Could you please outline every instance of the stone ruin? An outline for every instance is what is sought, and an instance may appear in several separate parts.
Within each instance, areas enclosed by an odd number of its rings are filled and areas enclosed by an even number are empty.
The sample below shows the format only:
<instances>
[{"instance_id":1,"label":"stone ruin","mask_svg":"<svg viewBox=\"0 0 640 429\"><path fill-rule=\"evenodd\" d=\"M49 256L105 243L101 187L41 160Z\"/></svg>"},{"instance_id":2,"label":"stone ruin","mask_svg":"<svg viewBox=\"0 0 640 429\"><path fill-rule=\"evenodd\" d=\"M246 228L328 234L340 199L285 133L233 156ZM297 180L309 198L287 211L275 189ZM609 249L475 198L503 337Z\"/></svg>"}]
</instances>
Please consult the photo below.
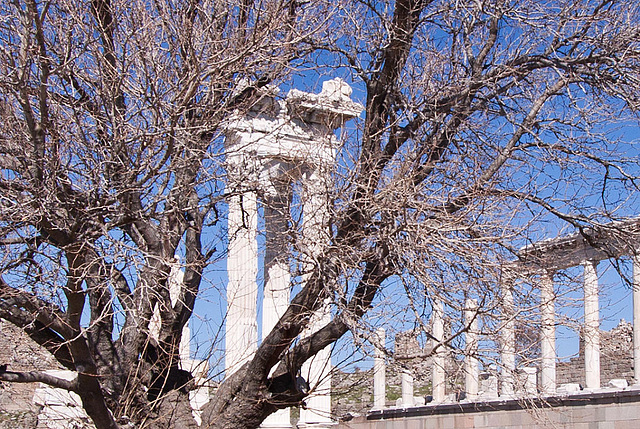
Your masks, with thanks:
<instances>
[{"instance_id":1,"label":"stone ruin","mask_svg":"<svg viewBox=\"0 0 640 429\"><path fill-rule=\"evenodd\" d=\"M609 331L600 331L600 344L601 362L600 369L601 379L606 383L615 380L625 379L628 385L634 385L633 334L633 324L622 319L617 326ZM558 385L567 384L576 384L585 385L584 356L584 340L581 334L580 339L578 356L572 358L567 361L558 362L556 372Z\"/></svg>"},{"instance_id":2,"label":"stone ruin","mask_svg":"<svg viewBox=\"0 0 640 429\"><path fill-rule=\"evenodd\" d=\"M428 341L425 347L421 347L414 332L408 331L396 334L394 359L389 361L386 369L387 375L387 407L399 406L401 398L401 375L403 368L409 368L414 377L414 392L416 405L427 403L431 396L432 358L430 354L432 345ZM633 348L633 327L631 323L621 320L617 326L609 331L600 331L602 363L600 368L602 380L607 384L612 380L625 380L628 385L632 385L634 381ZM336 416L366 414L373 406L373 371L369 369L347 373L336 370L333 377L334 409ZM584 385L584 342L581 338L578 355L566 361L557 362L557 385ZM464 370L462 360L451 350L446 360L447 364L446 368L447 392L451 401L459 399L464 389ZM495 382L495 367L480 373L480 398L486 397L487 393L499 390ZM537 355L530 360L536 362Z\"/></svg>"}]
</instances>

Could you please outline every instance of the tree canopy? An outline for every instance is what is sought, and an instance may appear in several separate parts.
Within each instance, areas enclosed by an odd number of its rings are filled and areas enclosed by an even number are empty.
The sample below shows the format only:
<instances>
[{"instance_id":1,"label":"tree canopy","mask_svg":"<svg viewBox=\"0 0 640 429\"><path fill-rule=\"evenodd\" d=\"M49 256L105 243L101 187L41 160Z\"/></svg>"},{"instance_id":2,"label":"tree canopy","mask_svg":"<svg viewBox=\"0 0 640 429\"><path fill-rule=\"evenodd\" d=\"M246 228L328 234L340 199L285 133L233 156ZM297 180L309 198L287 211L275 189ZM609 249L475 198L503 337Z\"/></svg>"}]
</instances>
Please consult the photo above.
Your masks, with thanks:
<instances>
[{"instance_id":1,"label":"tree canopy","mask_svg":"<svg viewBox=\"0 0 640 429\"><path fill-rule=\"evenodd\" d=\"M305 394L292 387L278 401L270 400L267 380L285 371L296 371L311 357L349 332L367 338L366 329L382 317L404 311L402 321L425 327L435 299L460 311L467 296L475 296L489 313L498 306L501 268L518 258L520 247L566 230L586 235L610 227L610 221L635 217L638 198L637 110L640 102L640 7L634 1L460 1L398 0L394 2L346 1L177 1L117 0L67 1L11 0L0 7L0 317L21 328L78 377L70 382L37 372L4 372L0 381L39 381L77 393L97 428L172 427L164 410L189 406L185 393L169 388L158 401L148 398L148 387L176 367L180 336L207 281L207 267L225 258L226 198L236 192L225 171L224 120L257 104L272 87L298 85L316 92L321 81L338 75L352 84L365 112L343 136L326 194L330 205L328 238L309 253L293 206L282 234L292 257L314 261L280 321L259 346L254 358L221 385L202 417L204 427L254 428L274 410L304 401ZM311 316L329 299L333 319L315 334L299 339ZM170 305L168 280L177 254L183 260L184 282L175 306ZM158 342L148 341L153 308L160 308L162 322ZM629 237L628 223L617 223L615 234ZM466 329L460 325L447 341Z\"/></svg>"}]
</instances>

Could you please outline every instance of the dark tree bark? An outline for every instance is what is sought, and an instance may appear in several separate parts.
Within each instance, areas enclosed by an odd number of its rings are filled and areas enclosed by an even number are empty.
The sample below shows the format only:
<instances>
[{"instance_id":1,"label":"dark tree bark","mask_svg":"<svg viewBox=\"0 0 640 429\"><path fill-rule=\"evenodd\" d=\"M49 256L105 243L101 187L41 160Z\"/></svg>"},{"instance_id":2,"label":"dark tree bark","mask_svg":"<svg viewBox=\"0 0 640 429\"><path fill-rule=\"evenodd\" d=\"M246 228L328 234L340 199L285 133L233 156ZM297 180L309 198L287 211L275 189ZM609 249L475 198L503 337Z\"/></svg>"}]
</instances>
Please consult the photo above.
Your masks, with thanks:
<instances>
[{"instance_id":1,"label":"dark tree bark","mask_svg":"<svg viewBox=\"0 0 640 429\"><path fill-rule=\"evenodd\" d=\"M392 3L348 2L253 2L93 0L85 3L15 0L0 8L0 317L16 325L78 377L69 382L37 371L0 372L0 381L40 382L77 393L97 428L144 427L195 427L187 395L194 382L180 365L180 338L199 298L214 288L223 300L224 288L212 287L209 269L225 257L225 199L238 193L225 170L224 124L230 117L249 113L282 83L316 81L328 73L349 75L366 110L355 134L346 133L325 195L330 204L330 235L311 252L299 224L299 206L285 213L281 241L290 247L291 265L306 267L295 275L305 281L274 328L266 335L251 360L223 382L203 411L204 428L256 428L274 410L302 404L308 392L301 392L295 378L306 360L351 334L360 343L375 342L366 328L385 316L398 326L411 324L428 333L427 320L436 299L458 312L467 296L476 296L485 309L479 316L490 320L499 304L500 268L516 257L518 247L532 241L547 224L561 231L567 224L588 236L591 227L629 217L637 204L639 168L633 145L611 125L634 121L640 98L640 10L629 1L577 2L560 6L554 2L459 1L399 0ZM312 316L327 299L334 318L320 330L301 338ZM172 302L170 277L176 267L184 271L184 280ZM451 346L469 326L453 323L453 331L440 346ZM637 236L627 222L611 232L622 239Z\"/></svg>"}]
</instances>

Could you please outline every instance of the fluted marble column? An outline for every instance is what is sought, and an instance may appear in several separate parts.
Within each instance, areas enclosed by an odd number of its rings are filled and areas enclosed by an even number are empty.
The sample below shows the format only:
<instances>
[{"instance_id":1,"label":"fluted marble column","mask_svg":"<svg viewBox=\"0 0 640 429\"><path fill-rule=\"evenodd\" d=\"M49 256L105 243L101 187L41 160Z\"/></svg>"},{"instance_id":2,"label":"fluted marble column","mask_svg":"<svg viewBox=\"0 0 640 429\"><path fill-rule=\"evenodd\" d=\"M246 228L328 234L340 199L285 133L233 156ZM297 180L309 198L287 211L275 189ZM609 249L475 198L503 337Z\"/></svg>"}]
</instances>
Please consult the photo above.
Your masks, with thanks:
<instances>
[{"instance_id":1,"label":"fluted marble column","mask_svg":"<svg viewBox=\"0 0 640 429\"><path fill-rule=\"evenodd\" d=\"M465 385L466 399L472 401L477 398L479 387L479 370L477 354L478 352L478 331L477 302L473 299L467 299L465 305L464 316L465 324L468 328L465 335Z\"/></svg>"},{"instance_id":2,"label":"fluted marble column","mask_svg":"<svg viewBox=\"0 0 640 429\"><path fill-rule=\"evenodd\" d=\"M442 342L444 338L444 323L443 319L444 313L442 301L437 300L433 302L432 321L432 333L434 342L434 346L438 345L432 360L432 393L433 401L437 403L444 401L446 392L445 387L445 366L444 346Z\"/></svg>"},{"instance_id":3,"label":"fluted marble column","mask_svg":"<svg viewBox=\"0 0 640 429\"><path fill-rule=\"evenodd\" d=\"M289 194L287 184L277 189L278 193L264 200L265 239L264 280L264 291L262 313L262 339L267 336L287 309L289 304L290 270L288 257L289 253L287 237L289 229L288 221L289 215ZM290 408L278 410L267 417L261 425L262 428L291 428L290 417Z\"/></svg>"},{"instance_id":4,"label":"fluted marble column","mask_svg":"<svg viewBox=\"0 0 640 429\"><path fill-rule=\"evenodd\" d=\"M381 348L385 347L385 330L382 328L378 328L375 333L377 342L380 344L380 348L375 345L374 358L374 366L373 370L374 374L374 409L378 410L383 409L386 405L386 357L384 352Z\"/></svg>"},{"instance_id":5,"label":"fluted marble column","mask_svg":"<svg viewBox=\"0 0 640 429\"><path fill-rule=\"evenodd\" d=\"M306 408L300 410L300 420L298 426L300 428L324 428L332 426L333 422L331 418L331 347L326 347L309 360L304 363L302 369L302 375L308 382L313 391L305 400L306 404ZM331 321L331 314L327 303L318 312L314 314L309 326L309 332L317 331Z\"/></svg>"},{"instance_id":6,"label":"fluted marble column","mask_svg":"<svg viewBox=\"0 0 640 429\"><path fill-rule=\"evenodd\" d=\"M540 341L541 351L541 389L543 394L549 395L556 393L556 361L555 316L555 297L553 279L552 274L548 273L542 275L540 279L541 321Z\"/></svg>"},{"instance_id":7,"label":"fluted marble column","mask_svg":"<svg viewBox=\"0 0 640 429\"><path fill-rule=\"evenodd\" d=\"M229 241L227 261L228 282L227 289L226 347L225 362L225 368L227 377L237 370L254 355L257 347L257 291L256 278L258 269L257 244L257 200L254 192L246 192L241 195L234 195L229 198L228 229Z\"/></svg>"},{"instance_id":8,"label":"fluted marble column","mask_svg":"<svg viewBox=\"0 0 640 429\"><path fill-rule=\"evenodd\" d=\"M588 389L595 389L600 388L600 355L599 310L598 290L597 261L586 261L583 263L584 269L584 346L585 368L585 387Z\"/></svg>"},{"instance_id":9,"label":"fluted marble column","mask_svg":"<svg viewBox=\"0 0 640 429\"><path fill-rule=\"evenodd\" d=\"M313 391L306 399L306 409L301 409L300 414L299 428L324 428L332 426L334 423L331 418L331 348L328 346L302 365L302 375L308 382ZM327 240L328 206L326 185L319 171L312 170L304 173L302 178L303 192L302 198L303 204L303 237L304 243L310 254L308 255L305 270L313 270L314 260ZM328 324L331 320L330 303L327 298L319 310L312 316L304 336L310 335Z\"/></svg>"},{"instance_id":10,"label":"fluted marble column","mask_svg":"<svg viewBox=\"0 0 640 429\"><path fill-rule=\"evenodd\" d=\"M502 294L502 308L504 324L500 334L501 336L501 377L500 396L512 396L514 392L515 356L515 318L513 293L510 282L504 282L501 286Z\"/></svg>"},{"instance_id":11,"label":"fluted marble column","mask_svg":"<svg viewBox=\"0 0 640 429\"><path fill-rule=\"evenodd\" d=\"M633 258L633 345L634 367L634 377L636 385L640 385L640 255L634 255Z\"/></svg>"}]
</instances>

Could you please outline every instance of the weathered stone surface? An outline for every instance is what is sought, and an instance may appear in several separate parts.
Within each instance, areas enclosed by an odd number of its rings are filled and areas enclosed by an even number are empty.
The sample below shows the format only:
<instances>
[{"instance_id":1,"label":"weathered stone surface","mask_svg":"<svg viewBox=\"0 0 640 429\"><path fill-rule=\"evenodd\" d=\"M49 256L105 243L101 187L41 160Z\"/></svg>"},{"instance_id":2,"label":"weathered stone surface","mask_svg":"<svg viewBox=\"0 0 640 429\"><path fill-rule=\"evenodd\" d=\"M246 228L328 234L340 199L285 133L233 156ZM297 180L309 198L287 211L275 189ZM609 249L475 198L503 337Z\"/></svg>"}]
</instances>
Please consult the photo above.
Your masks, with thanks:
<instances>
[{"instance_id":1,"label":"weathered stone surface","mask_svg":"<svg viewBox=\"0 0 640 429\"><path fill-rule=\"evenodd\" d=\"M28 371L54 369L61 368L52 355L30 339L24 332L7 321L0 319L0 363L8 365L8 370L19 371ZM24 383L24 384L0 382L0 429L8 428L15 429L29 429L36 428L38 408L33 402L34 393L39 383Z\"/></svg>"},{"instance_id":2,"label":"weathered stone surface","mask_svg":"<svg viewBox=\"0 0 640 429\"><path fill-rule=\"evenodd\" d=\"M633 327L631 323L621 320L618 326L609 331L600 331L600 348L601 358L600 373L602 382L606 385L611 379L625 379L629 385L634 384L633 341ZM557 365L557 384L578 383L585 386L584 357L584 342L581 337L580 342L579 355L565 362L559 362Z\"/></svg>"}]
</instances>

